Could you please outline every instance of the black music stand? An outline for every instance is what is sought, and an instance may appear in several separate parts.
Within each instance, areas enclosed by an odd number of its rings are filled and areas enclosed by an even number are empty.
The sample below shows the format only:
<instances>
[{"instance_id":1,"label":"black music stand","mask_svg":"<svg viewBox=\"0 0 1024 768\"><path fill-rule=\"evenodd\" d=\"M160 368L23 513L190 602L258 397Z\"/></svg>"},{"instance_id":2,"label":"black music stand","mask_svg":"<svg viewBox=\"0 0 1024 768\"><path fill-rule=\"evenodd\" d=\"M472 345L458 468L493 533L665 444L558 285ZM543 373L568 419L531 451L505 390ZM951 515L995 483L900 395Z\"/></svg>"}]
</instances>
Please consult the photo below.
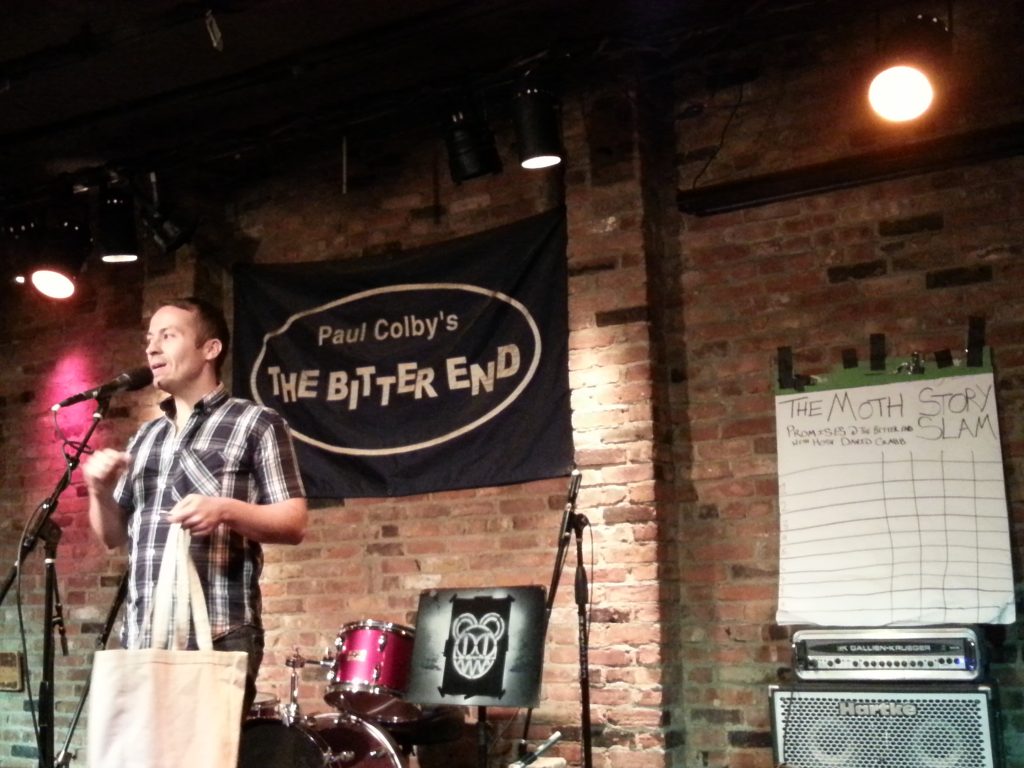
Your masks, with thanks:
<instances>
[{"instance_id":1,"label":"black music stand","mask_svg":"<svg viewBox=\"0 0 1024 768\"><path fill-rule=\"evenodd\" d=\"M539 701L544 647L545 603L544 588L538 585L473 589L445 589L424 591L420 594L409 686L405 699L417 704L472 706L478 707L478 759L480 768L487 768L486 710L487 706L536 707Z\"/></svg>"}]
</instances>

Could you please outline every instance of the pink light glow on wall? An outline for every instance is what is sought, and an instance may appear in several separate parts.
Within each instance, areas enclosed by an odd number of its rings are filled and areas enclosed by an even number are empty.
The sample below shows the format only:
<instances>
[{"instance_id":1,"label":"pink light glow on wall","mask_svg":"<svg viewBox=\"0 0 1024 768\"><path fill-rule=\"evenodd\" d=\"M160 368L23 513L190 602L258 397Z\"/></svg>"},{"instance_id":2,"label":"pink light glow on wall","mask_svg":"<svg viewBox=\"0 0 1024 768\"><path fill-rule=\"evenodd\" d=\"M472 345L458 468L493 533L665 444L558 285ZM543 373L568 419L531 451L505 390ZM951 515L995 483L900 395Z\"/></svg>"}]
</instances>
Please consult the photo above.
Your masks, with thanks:
<instances>
[{"instance_id":1,"label":"pink light glow on wall","mask_svg":"<svg viewBox=\"0 0 1024 768\"><path fill-rule=\"evenodd\" d=\"M103 373L98 373L96 363L79 349L72 349L58 358L51 375L47 377L40 394L41 404L47 408L63 399L100 383ZM56 415L60 426L67 436L74 440L80 437L88 427L95 411L95 401L85 401L78 404L60 409Z\"/></svg>"}]
</instances>

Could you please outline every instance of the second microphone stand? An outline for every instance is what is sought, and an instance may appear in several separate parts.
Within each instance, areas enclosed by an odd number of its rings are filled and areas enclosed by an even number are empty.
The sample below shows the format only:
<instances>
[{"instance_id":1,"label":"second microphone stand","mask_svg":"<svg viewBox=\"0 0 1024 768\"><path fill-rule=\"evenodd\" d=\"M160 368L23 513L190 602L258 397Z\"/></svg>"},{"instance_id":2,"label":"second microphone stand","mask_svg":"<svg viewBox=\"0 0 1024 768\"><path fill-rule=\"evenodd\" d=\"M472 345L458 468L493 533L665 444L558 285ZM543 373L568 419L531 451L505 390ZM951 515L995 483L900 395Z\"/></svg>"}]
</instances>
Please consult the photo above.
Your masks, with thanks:
<instances>
[{"instance_id":1,"label":"second microphone stand","mask_svg":"<svg viewBox=\"0 0 1024 768\"><path fill-rule=\"evenodd\" d=\"M590 524L585 516L574 511L581 482L581 472L574 468L570 477L570 485L559 531L558 547L547 599L544 631L546 635L561 576L567 557L570 539L575 535L577 560L574 583L574 597L577 608L578 636L579 678L581 692L581 741L583 761L583 768L592 768L592 744L589 671L589 621L587 611L589 600L588 580L583 560L583 531ZM527 737L532 714L531 710L526 713L523 734L523 744Z\"/></svg>"}]
</instances>

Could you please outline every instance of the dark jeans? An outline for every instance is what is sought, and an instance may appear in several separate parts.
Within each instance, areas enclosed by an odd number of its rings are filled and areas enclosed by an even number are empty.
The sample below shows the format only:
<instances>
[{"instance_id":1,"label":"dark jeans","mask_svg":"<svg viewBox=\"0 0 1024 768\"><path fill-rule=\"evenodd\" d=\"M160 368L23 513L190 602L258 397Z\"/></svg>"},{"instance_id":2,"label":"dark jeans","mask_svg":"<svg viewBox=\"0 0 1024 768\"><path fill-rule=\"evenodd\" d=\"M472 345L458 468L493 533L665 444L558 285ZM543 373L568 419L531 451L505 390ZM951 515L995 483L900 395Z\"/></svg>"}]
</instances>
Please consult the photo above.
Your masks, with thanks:
<instances>
[{"instance_id":1,"label":"dark jeans","mask_svg":"<svg viewBox=\"0 0 1024 768\"><path fill-rule=\"evenodd\" d=\"M264 653L264 634L262 629L247 625L233 630L213 641L214 649L220 651L245 651L248 656L248 666L242 712L243 723L249 712L256 697L256 681Z\"/></svg>"}]
</instances>

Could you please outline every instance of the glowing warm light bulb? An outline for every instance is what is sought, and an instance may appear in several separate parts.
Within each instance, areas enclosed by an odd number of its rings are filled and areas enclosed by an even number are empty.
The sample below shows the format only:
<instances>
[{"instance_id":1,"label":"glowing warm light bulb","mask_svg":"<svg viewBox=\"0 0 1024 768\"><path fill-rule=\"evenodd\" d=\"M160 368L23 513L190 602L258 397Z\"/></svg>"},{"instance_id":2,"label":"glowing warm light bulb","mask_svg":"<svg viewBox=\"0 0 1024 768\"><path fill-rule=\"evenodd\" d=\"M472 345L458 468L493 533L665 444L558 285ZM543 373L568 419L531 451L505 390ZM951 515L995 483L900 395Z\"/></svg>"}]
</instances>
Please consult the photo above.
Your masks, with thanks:
<instances>
[{"instance_id":1,"label":"glowing warm light bulb","mask_svg":"<svg viewBox=\"0 0 1024 768\"><path fill-rule=\"evenodd\" d=\"M934 97L934 91L928 77L918 69L902 65L891 67L878 74L871 83L868 93L868 100L874 110L880 117L893 122L905 122L921 116L930 106Z\"/></svg>"},{"instance_id":2,"label":"glowing warm light bulb","mask_svg":"<svg viewBox=\"0 0 1024 768\"><path fill-rule=\"evenodd\" d=\"M521 166L525 169L540 169L550 167L560 163L562 158L557 155L541 155L526 159L521 162Z\"/></svg>"},{"instance_id":3,"label":"glowing warm light bulb","mask_svg":"<svg viewBox=\"0 0 1024 768\"><path fill-rule=\"evenodd\" d=\"M102 255L101 260L106 263L129 263L134 262L138 259L138 255L133 253L125 253L121 254L115 253L109 253Z\"/></svg>"},{"instance_id":4,"label":"glowing warm light bulb","mask_svg":"<svg viewBox=\"0 0 1024 768\"><path fill-rule=\"evenodd\" d=\"M68 298L74 294L75 289L74 282L67 276L52 270L43 269L34 271L31 277L31 282L38 291L49 298L60 299Z\"/></svg>"}]
</instances>

